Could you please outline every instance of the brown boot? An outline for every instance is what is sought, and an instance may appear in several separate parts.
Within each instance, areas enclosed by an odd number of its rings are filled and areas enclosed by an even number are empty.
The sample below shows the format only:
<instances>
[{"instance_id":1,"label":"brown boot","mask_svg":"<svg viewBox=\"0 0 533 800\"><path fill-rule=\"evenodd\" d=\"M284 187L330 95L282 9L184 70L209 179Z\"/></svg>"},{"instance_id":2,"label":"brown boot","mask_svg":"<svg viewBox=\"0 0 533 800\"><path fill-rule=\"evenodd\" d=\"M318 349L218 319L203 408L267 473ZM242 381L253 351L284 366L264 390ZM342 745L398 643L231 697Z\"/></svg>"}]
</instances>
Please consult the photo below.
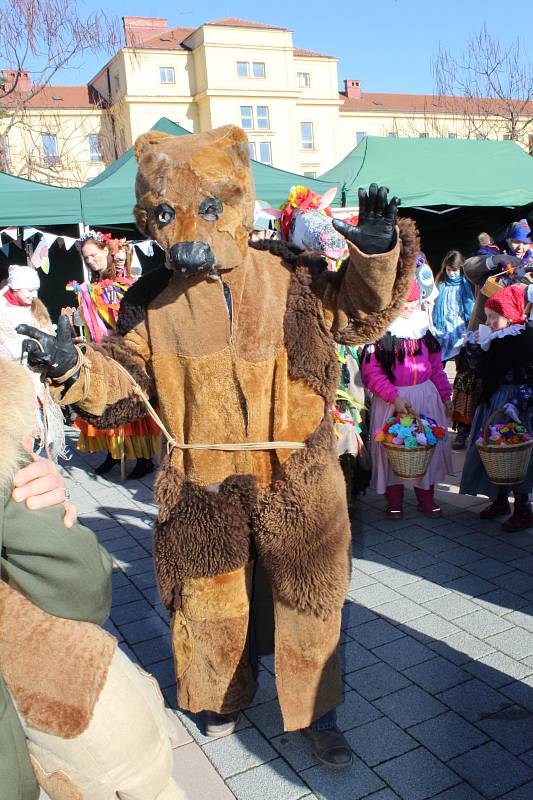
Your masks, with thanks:
<instances>
[{"instance_id":1,"label":"brown boot","mask_svg":"<svg viewBox=\"0 0 533 800\"><path fill-rule=\"evenodd\" d=\"M352 763L352 753L349 744L344 736L336 726L330 729L319 731L315 731L311 728L306 728L301 731L303 735L311 744L314 756L324 765L336 769L348 768Z\"/></svg>"},{"instance_id":2,"label":"brown boot","mask_svg":"<svg viewBox=\"0 0 533 800\"><path fill-rule=\"evenodd\" d=\"M516 532L532 528L533 530L533 514L531 510L531 506L515 506L514 511L512 515L509 519L502 523L501 528L503 531L510 532Z\"/></svg>"},{"instance_id":3,"label":"brown boot","mask_svg":"<svg viewBox=\"0 0 533 800\"><path fill-rule=\"evenodd\" d=\"M488 520L509 514L512 511L508 500L497 499L478 513L480 519Z\"/></svg>"}]
</instances>

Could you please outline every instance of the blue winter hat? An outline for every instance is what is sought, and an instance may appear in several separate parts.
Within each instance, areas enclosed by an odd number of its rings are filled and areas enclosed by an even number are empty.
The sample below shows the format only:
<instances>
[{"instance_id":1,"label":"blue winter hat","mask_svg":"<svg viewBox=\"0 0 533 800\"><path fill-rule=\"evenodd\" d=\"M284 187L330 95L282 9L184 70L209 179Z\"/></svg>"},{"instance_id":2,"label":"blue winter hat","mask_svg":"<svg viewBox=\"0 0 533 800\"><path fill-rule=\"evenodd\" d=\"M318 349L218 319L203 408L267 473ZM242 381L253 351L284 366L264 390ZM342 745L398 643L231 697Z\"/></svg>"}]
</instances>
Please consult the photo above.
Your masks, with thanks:
<instances>
[{"instance_id":1,"label":"blue winter hat","mask_svg":"<svg viewBox=\"0 0 533 800\"><path fill-rule=\"evenodd\" d=\"M512 223L509 226L506 238L512 241L517 241L528 244L531 243L530 234L531 232L528 223L526 219L521 219L520 221Z\"/></svg>"}]
</instances>

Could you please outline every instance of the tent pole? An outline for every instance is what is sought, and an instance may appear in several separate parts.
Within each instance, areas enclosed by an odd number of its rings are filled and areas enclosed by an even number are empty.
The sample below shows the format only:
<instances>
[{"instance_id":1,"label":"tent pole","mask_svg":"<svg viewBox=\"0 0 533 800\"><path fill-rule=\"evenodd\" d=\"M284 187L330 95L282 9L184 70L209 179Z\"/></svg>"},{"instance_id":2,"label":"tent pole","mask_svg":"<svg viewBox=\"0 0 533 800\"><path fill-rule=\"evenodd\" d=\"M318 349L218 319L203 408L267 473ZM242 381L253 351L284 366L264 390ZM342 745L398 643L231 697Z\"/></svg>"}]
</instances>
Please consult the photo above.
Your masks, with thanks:
<instances>
[{"instance_id":1,"label":"tent pole","mask_svg":"<svg viewBox=\"0 0 533 800\"><path fill-rule=\"evenodd\" d=\"M83 281L85 284L90 282L89 276L89 272L84 260L80 252L81 261L82 259ZM78 226L79 235L80 239L89 229L89 227L83 223L79 223Z\"/></svg>"}]
</instances>

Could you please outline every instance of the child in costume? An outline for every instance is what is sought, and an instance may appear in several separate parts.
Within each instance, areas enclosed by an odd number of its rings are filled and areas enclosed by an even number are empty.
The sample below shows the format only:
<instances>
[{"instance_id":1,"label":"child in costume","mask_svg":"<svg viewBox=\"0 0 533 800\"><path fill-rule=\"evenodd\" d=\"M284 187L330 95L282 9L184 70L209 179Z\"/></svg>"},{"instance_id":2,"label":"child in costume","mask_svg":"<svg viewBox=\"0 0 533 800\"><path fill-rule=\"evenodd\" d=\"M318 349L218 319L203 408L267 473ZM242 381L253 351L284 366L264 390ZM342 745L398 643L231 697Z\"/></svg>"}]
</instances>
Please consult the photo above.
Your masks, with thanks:
<instances>
[{"instance_id":1,"label":"child in costume","mask_svg":"<svg viewBox=\"0 0 533 800\"><path fill-rule=\"evenodd\" d=\"M90 283L81 284L73 283L69 285L76 293L84 322L86 340L100 343L116 326L121 300L134 281L128 273L128 257L124 261L124 274L118 277L115 257L124 252L121 242L97 231L89 231L78 242L81 254L91 273ZM106 460L94 471L99 475L107 475L121 460L123 446L125 458L136 459L136 465L127 475L127 479L140 479L154 470L153 457L159 450L159 429L147 414L121 428L101 429L78 417L73 423L80 431L77 449L87 452L107 451Z\"/></svg>"},{"instance_id":2,"label":"child in costume","mask_svg":"<svg viewBox=\"0 0 533 800\"><path fill-rule=\"evenodd\" d=\"M441 269L436 278L438 293L432 312L433 326L433 332L441 347L442 360L446 361L456 357L460 351L474 305L474 293L470 283L463 273L464 256L458 250L450 250L443 259Z\"/></svg>"},{"instance_id":3,"label":"child in costume","mask_svg":"<svg viewBox=\"0 0 533 800\"><path fill-rule=\"evenodd\" d=\"M533 481L533 460L531 460L526 478L521 484L511 486L496 486L490 480L484 468L476 447L476 441L484 429L490 415L509 404L514 404L509 409L511 415L517 415L531 434L533 427L533 404L532 400L533 372L533 327L526 325L526 288L518 283L498 290L486 301L485 308L487 323L471 336L468 349L472 365L481 379L482 391L480 402L472 426L471 437L461 480L460 493L474 495L485 494L493 501L478 515L483 519L493 519L510 513L509 494L512 488L515 501L513 515L502 524L502 529L509 532L523 530L533 525L530 497ZM506 421L503 415L499 422Z\"/></svg>"},{"instance_id":4,"label":"child in costume","mask_svg":"<svg viewBox=\"0 0 533 800\"><path fill-rule=\"evenodd\" d=\"M430 331L427 314L419 309L420 290L417 282L413 281L412 287L399 317L390 325L385 336L376 343L365 348L362 360L362 372L364 385L373 395L371 408L370 431L380 430L391 416L408 414L410 408L418 414L422 413L436 421L437 425L446 428L446 414L451 414L451 387L443 368L439 344ZM378 494L385 494L387 501L387 517L400 518L403 512L404 487L412 485L411 481L402 480L391 471L385 451L378 442L372 441L371 448L372 470L372 483ZM441 510L434 496L434 485L452 471L450 447L447 441L439 441L425 474L414 487L420 511L430 517L441 516Z\"/></svg>"},{"instance_id":5,"label":"child in costume","mask_svg":"<svg viewBox=\"0 0 533 800\"><path fill-rule=\"evenodd\" d=\"M10 498L14 472L29 458L20 445L24 436L32 436L36 422L33 385L29 372L20 365L0 357L0 392L8 412L0 416L0 797L4 800L38 800L37 780L52 800L185 800L171 775L172 761L171 742L175 737L175 722L165 708L155 680L142 672L118 649L116 639L100 628L110 612L112 560L89 530L78 524L64 530L61 505L33 511Z\"/></svg>"}]
</instances>

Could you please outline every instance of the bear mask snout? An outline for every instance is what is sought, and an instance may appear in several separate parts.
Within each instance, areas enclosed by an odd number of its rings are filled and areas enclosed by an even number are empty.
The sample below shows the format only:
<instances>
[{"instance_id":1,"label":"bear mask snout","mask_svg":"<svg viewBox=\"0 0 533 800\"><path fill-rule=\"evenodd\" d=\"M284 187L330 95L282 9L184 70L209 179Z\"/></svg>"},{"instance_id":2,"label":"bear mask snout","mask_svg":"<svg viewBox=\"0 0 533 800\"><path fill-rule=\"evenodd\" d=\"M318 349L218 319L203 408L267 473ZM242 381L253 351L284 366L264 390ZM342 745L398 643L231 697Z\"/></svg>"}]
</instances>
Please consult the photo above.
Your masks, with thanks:
<instances>
[{"instance_id":1,"label":"bear mask snout","mask_svg":"<svg viewBox=\"0 0 533 800\"><path fill-rule=\"evenodd\" d=\"M172 266L178 272L193 274L211 269L215 263L215 257L210 247L207 243L200 241L194 241L190 242L180 242L172 246L170 250L170 258Z\"/></svg>"}]
</instances>

